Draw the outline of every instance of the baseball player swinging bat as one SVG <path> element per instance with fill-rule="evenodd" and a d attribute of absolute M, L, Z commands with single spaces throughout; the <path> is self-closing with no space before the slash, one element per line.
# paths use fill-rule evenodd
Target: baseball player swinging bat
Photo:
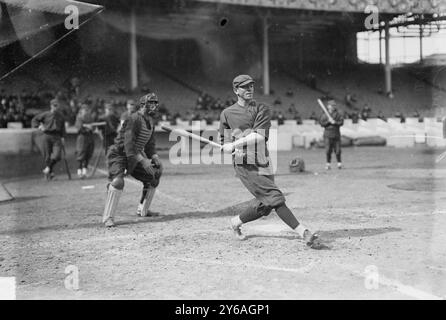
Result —
<path fill-rule="evenodd" d="M 335 122 L 334 120 L 329 113 L 325 106 L 320 99 L 317 99 L 317 101 L 324 112 L 327 116 L 330 122 Z"/>
<path fill-rule="evenodd" d="M 221 149 L 221 145 L 215 142 L 192 133 L 187 131 L 183 129 L 173 129 L 167 126 L 163 125 L 162 124 L 161 128 L 166 131 L 169 132 L 173 132 L 181 136 L 190 138 L 210 145 L 216 148 Z"/>

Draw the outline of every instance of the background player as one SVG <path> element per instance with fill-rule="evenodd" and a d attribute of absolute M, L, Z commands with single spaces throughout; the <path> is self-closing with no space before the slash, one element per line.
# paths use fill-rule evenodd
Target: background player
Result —
<path fill-rule="evenodd" d="M 130 99 L 131 100 L 127 100 L 126 107 L 126 111 L 123 112 L 120 117 L 120 125 L 118 129 L 118 131 L 123 124 L 125 120 L 127 120 L 130 115 L 136 112 L 137 108 L 134 100 Z"/>
<path fill-rule="evenodd" d="M 45 165 L 43 172 L 47 180 L 54 178 L 53 166 L 61 159 L 61 150 L 64 143 L 64 138 L 66 135 L 65 124 L 65 120 L 63 116 L 59 111 L 59 105 L 58 100 L 54 99 L 50 101 L 50 110 L 36 115 L 32 120 L 31 125 L 33 128 L 37 128 L 43 132 L 42 147 Z"/>
<path fill-rule="evenodd" d="M 324 112 L 320 118 L 320 122 L 321 126 L 325 128 L 323 136 L 324 140 L 326 155 L 326 169 L 329 170 L 331 169 L 331 155 L 334 150 L 336 156 L 338 169 L 342 169 L 341 154 L 341 141 L 340 126 L 342 126 L 344 122 L 342 115 L 338 112 L 336 108 L 336 104 L 334 100 L 331 99 L 327 101 L 327 110 L 331 117 L 333 121 L 332 122 Z"/>
<path fill-rule="evenodd" d="M 80 109 L 78 114 L 76 118 L 75 126 L 78 130 L 78 134 L 76 142 L 76 158 L 79 164 L 78 170 L 77 171 L 78 177 L 82 179 L 87 177 L 88 165 L 93 155 L 94 151 L 94 138 L 93 127 L 91 124 L 94 120 L 88 105 L 87 104 L 83 104 Z"/>
<path fill-rule="evenodd" d="M 255 196 L 256 200 L 245 212 L 231 219 L 231 226 L 237 237 L 241 240 L 246 239 L 241 230 L 242 224 L 258 219 L 263 216 L 267 216 L 274 209 L 280 218 L 303 238 L 306 244 L 312 248 L 316 248 L 316 240 L 319 236 L 300 224 L 285 203 L 285 197 L 279 188 L 275 185 L 274 178 L 266 144 L 268 139 L 271 122 L 270 110 L 266 105 L 258 104 L 253 100 L 254 86 L 254 80 L 248 75 L 239 75 L 233 79 L 233 90 L 237 97 L 237 102 L 231 106 L 223 110 L 220 117 L 220 134 L 223 151 L 234 153 L 234 167 L 237 175 L 246 188 Z"/>
<path fill-rule="evenodd" d="M 109 147 L 114 144 L 114 139 L 116 138 L 119 125 L 120 125 L 120 119 L 116 116 L 115 111 L 111 103 L 105 103 L 105 114 L 99 118 L 99 121 L 103 121 L 107 124 L 101 128 L 103 136 L 103 146 L 106 154 Z"/>
<path fill-rule="evenodd" d="M 141 198 L 138 206 L 137 213 L 142 216 L 156 215 L 148 210 L 151 203 L 157 187 L 159 183 L 163 168 L 155 149 L 154 124 L 153 120 L 151 116 L 155 113 L 158 107 L 158 97 L 153 93 L 149 93 L 140 99 L 139 109 L 128 117 L 124 122 L 113 145 L 109 149 L 107 155 L 107 159 L 109 174 L 109 183 L 107 187 L 107 197 L 103 217 L 103 223 L 108 227 L 114 226 L 113 218 L 121 195 L 124 187 L 124 178 L 125 174 L 129 174 L 143 183 L 143 189 Z"/>

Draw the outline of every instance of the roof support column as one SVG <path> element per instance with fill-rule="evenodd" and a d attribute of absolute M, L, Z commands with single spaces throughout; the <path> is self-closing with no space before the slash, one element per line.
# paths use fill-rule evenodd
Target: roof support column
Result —
<path fill-rule="evenodd" d="M 130 58 L 129 62 L 130 66 L 130 86 L 132 90 L 135 90 L 138 86 L 138 73 L 137 58 L 138 60 L 137 53 L 136 30 L 136 25 L 135 12 L 133 7 L 132 7 L 130 15 Z"/>
<path fill-rule="evenodd" d="M 262 65 L 263 71 L 263 83 L 264 95 L 269 95 L 270 93 L 270 85 L 269 62 L 269 48 L 268 29 L 269 25 L 268 24 L 268 14 L 267 14 L 262 17 L 263 37 L 262 46 L 263 44 L 262 57 L 262 61 L 263 61 Z"/>

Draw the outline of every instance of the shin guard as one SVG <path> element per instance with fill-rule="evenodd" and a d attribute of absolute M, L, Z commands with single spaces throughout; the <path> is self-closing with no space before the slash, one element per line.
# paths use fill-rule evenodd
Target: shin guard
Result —
<path fill-rule="evenodd" d="M 123 191 L 115 188 L 111 185 L 109 185 L 107 193 L 107 197 L 104 210 L 102 222 L 105 223 L 110 220 L 112 223 L 113 221 L 113 217 L 117 207 L 119 200 L 120 197 Z"/>
<path fill-rule="evenodd" d="M 151 186 L 150 185 L 147 189 L 145 197 L 142 203 L 140 206 L 141 209 L 140 214 L 143 217 L 148 216 L 149 209 L 153 199 L 156 189 Z"/>

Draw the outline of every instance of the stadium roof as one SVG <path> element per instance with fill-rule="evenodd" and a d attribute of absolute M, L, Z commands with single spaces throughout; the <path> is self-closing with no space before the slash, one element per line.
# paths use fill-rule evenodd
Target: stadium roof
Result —
<path fill-rule="evenodd" d="M 446 0 L 371 0 L 367 1 L 359 0 L 309 0 L 305 1 L 301 0 L 191 0 L 194 1 L 209 2 L 214 3 L 253 6 L 261 7 L 293 9 L 327 11 L 350 12 L 361 12 L 363 13 L 368 4 L 374 5 L 378 7 L 380 13 L 395 14 L 412 13 L 421 14 L 446 13 Z"/>

